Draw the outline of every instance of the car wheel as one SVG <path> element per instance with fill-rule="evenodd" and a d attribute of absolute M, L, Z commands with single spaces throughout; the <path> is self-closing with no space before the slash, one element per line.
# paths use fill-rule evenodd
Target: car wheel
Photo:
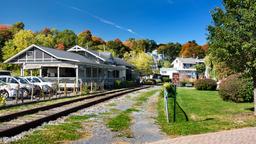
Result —
<path fill-rule="evenodd" d="M 8 91 L 4 90 L 2 90 L 1 92 L 0 90 L 0 95 L 1 95 L 5 98 L 9 98 L 9 94 Z"/>
<path fill-rule="evenodd" d="M 29 91 L 26 89 L 22 89 L 23 98 L 26 97 L 30 96 L 29 95 Z"/>

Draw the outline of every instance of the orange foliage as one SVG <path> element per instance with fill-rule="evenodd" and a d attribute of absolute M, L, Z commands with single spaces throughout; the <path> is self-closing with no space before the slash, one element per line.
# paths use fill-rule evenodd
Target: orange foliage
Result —
<path fill-rule="evenodd" d="M 195 57 L 203 58 L 205 55 L 205 50 L 194 41 L 190 41 L 186 43 L 182 46 L 182 48 L 180 52 L 180 56 L 183 57 L 192 57 L 197 58 Z M 205 48 L 206 50 L 206 45 Z"/>
<path fill-rule="evenodd" d="M 59 43 L 56 45 L 56 49 L 61 50 L 65 50 L 65 47 L 63 43 Z"/>
<path fill-rule="evenodd" d="M 134 42 L 129 40 L 127 40 L 123 42 L 123 45 L 131 49 L 132 49 L 133 45 L 134 47 Z"/>
<path fill-rule="evenodd" d="M 101 38 L 96 36 L 92 36 L 92 41 L 94 41 L 96 43 L 101 44 L 105 44 L 105 41 L 101 39 Z"/>

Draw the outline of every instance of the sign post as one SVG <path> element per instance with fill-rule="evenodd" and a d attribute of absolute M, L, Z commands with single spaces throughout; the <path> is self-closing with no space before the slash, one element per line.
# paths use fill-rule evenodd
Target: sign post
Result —
<path fill-rule="evenodd" d="M 179 73 L 173 73 L 173 78 L 172 76 L 173 80 L 172 78 L 174 86 L 174 109 L 173 118 L 173 122 L 176 122 L 176 88 L 179 83 Z"/>
<path fill-rule="evenodd" d="M 164 98 L 165 106 L 165 110 L 168 124 L 170 121 L 169 116 L 168 103 L 168 93 L 166 89 L 164 89 Z"/>

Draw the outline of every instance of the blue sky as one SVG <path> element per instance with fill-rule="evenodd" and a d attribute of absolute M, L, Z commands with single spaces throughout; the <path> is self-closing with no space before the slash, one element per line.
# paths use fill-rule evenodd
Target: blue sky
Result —
<path fill-rule="evenodd" d="M 216 7 L 221 5 L 221 1 L 217 0 L 0 0 L 1 4 L 0 13 L 0 24 L 11 24 L 20 21 L 25 22 L 26 28 L 34 31 L 38 31 L 45 27 L 56 28 L 61 30 L 65 29 L 69 29 L 73 30 L 77 33 L 87 29 L 91 30 L 94 35 L 101 37 L 105 40 L 109 40 L 117 38 L 124 40 L 131 38 L 146 38 L 155 40 L 158 43 L 177 42 L 184 43 L 190 40 L 195 40 L 200 44 L 206 43 L 207 31 L 207 27 L 211 22 L 210 11 Z"/>

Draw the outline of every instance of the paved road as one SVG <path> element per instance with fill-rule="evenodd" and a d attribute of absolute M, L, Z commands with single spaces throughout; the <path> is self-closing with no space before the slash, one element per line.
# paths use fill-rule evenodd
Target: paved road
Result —
<path fill-rule="evenodd" d="M 151 143 L 154 144 L 256 144 L 256 128 L 242 128 L 244 129 L 240 129 L 225 131 L 213 133 L 204 134 L 188 136 L 185 136 L 171 139 L 163 140 L 157 142 Z"/>

